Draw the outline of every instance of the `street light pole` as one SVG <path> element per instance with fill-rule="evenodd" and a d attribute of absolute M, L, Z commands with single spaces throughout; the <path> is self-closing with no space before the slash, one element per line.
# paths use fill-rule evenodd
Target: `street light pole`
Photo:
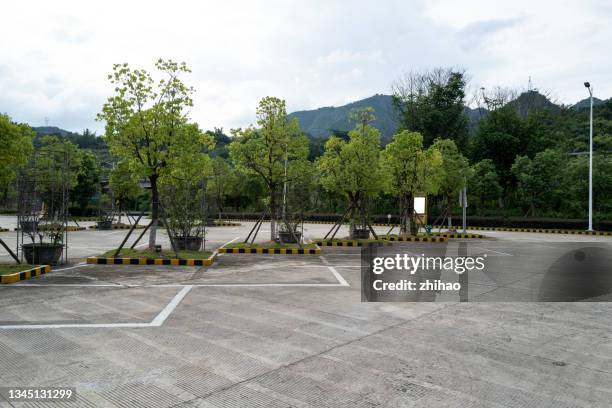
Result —
<path fill-rule="evenodd" d="M 588 89 L 590 96 L 590 116 L 589 139 L 589 208 L 588 231 L 593 231 L 593 186 L 592 182 L 593 172 L 593 90 L 591 87 L 589 82 L 585 82 L 584 85 Z"/>

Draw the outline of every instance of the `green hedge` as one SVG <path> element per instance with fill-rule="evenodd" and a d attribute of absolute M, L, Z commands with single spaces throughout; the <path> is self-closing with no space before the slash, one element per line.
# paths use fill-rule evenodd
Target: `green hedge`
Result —
<path fill-rule="evenodd" d="M 555 229 L 582 230 L 586 230 L 588 226 L 588 221 L 581 219 L 564 219 L 550 218 L 528 217 L 489 217 L 467 216 L 467 222 L 468 226 L 504 227 L 515 228 L 532 228 Z M 595 230 L 606 231 L 612 231 L 612 221 L 596 221 L 593 226 Z M 462 221 L 460 216 L 456 216 L 453 219 L 453 225 L 460 225 Z M 430 219 L 430 222 L 434 221 Z"/>
<path fill-rule="evenodd" d="M 528 217 L 489 217 L 467 216 L 467 226 L 525 228 L 566 229 L 585 230 L 588 225 L 587 220 L 579 219 L 567 219 Z M 319 221 L 336 222 L 343 214 L 319 213 L 304 214 L 304 221 Z M 223 218 L 247 220 L 258 219 L 262 213 L 224 213 Z M 594 221 L 594 229 L 602 231 L 612 231 L 612 221 Z M 371 218 L 373 223 L 387 223 L 388 219 L 386 214 L 372 215 Z M 462 221 L 461 216 L 458 214 L 453 217 L 453 225 L 460 225 Z M 398 217 L 394 215 L 391 219 L 391 223 L 398 223 Z M 430 215 L 428 222 L 433 223 L 437 217 Z"/>

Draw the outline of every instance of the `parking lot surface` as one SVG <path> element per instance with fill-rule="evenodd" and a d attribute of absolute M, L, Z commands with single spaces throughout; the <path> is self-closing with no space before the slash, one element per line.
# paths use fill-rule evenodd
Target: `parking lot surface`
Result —
<path fill-rule="evenodd" d="M 127 231 L 86 231 L 71 234 L 71 264 L 56 269 L 48 275 L 0 287 L 0 382 L 6 386 L 77 387 L 77 402 L 29 406 L 133 407 L 521 407 L 609 407 L 612 400 L 612 303 L 459 302 L 452 298 L 436 303 L 361 303 L 360 252 L 358 248 L 324 248 L 322 256 L 221 255 L 213 267 L 113 266 L 80 264 L 85 257 L 116 247 Z M 490 277 L 506 285 L 529 286 L 539 271 L 552 261 L 539 254 L 562 253 L 565 242 L 612 243 L 612 237 L 584 237 L 487 231 L 488 240 L 470 241 L 467 251 L 500 260 L 533 259 L 534 270 L 505 267 Z M 208 238 L 209 249 L 246 236 L 250 222 L 238 227 L 210 228 Z M 305 225 L 305 236 L 322 237 L 331 225 Z M 443 245 L 446 255 L 456 256 L 462 244 L 454 240 Z M 475 295 L 489 293 L 488 282 L 480 281 Z M 424 245 L 405 243 L 403 249 L 419 253 Z M 0 407 L 14 406 L 0 399 Z M 15 232 L 2 234 L 8 241 Z"/>

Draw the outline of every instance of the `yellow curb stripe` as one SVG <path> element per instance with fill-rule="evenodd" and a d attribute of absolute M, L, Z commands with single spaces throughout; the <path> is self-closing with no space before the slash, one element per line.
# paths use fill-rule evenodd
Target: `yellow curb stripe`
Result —
<path fill-rule="evenodd" d="M 51 265 L 45 265 L 18 272 L 12 274 L 4 275 L 0 275 L 0 284 L 7 284 L 14 283 L 19 281 L 28 279 L 45 274 L 51 272 Z"/>

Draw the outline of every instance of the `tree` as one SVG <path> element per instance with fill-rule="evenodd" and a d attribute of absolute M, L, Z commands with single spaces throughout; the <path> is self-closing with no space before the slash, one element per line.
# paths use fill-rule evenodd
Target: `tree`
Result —
<path fill-rule="evenodd" d="M 207 185 L 207 189 L 213 197 L 213 200 L 218 211 L 218 217 L 221 218 L 224 211 L 224 201 L 232 184 L 234 184 L 233 175 L 231 167 L 223 157 L 217 156 L 212 159 L 211 164 L 211 175 L 210 180 Z"/>
<path fill-rule="evenodd" d="M 119 219 L 121 219 L 121 212 L 127 201 L 136 199 L 142 190 L 139 183 L 141 177 L 130 169 L 130 160 L 122 160 L 114 167 L 109 176 L 109 186 L 110 190 L 113 194 L 114 199 L 118 206 L 119 212 Z"/>
<path fill-rule="evenodd" d="M 193 105 L 191 96 L 194 90 L 183 83 L 180 76 L 190 71 L 185 63 L 177 63 L 170 60 L 159 59 L 155 65 L 157 70 L 165 76 L 156 82 L 147 71 L 140 69 L 132 69 L 126 64 L 117 64 L 113 66 L 113 72 L 108 78 L 115 87 L 115 96 L 109 97 L 97 119 L 106 121 L 105 140 L 109 146 L 111 153 L 121 159 L 130 161 L 130 168 L 139 175 L 148 178 L 151 188 L 151 223 L 149 239 L 149 248 L 154 250 L 159 216 L 159 180 L 167 172 L 172 171 L 172 166 L 190 159 L 185 156 L 202 154 L 211 145 L 211 138 L 203 134 L 197 125 L 188 121 L 187 109 Z"/>
<path fill-rule="evenodd" d="M 512 174 L 517 178 L 517 193 L 520 203 L 528 215 L 544 214 L 558 209 L 560 205 L 562 194 L 562 176 L 565 170 L 566 162 L 566 157 L 562 152 L 552 149 L 548 149 L 535 155 L 534 159 L 531 159 L 527 156 L 517 156 L 512 168 Z"/>
<path fill-rule="evenodd" d="M 55 136 L 47 135 L 42 137 L 40 145 L 32 159 L 30 165 L 25 170 L 24 175 L 26 179 L 26 183 L 35 189 L 29 192 L 35 192 L 42 201 L 45 219 L 50 222 L 61 221 L 67 214 L 69 200 L 69 192 L 78 185 L 78 177 L 82 170 L 81 153 L 76 145 L 67 140 Z M 30 187 L 24 184 L 22 192 L 27 200 L 27 192 Z M 30 204 L 22 202 L 27 208 Z"/>
<path fill-rule="evenodd" d="M 476 162 L 487 159 L 491 160 L 495 166 L 497 174 L 499 175 L 501 184 L 504 188 L 508 188 L 511 182 L 511 168 L 516 156 L 522 153 L 525 146 L 524 142 L 527 137 L 524 124 L 514 108 L 510 104 L 489 113 L 487 117 L 481 121 L 472 140 L 471 151 L 471 159 Z"/>
<path fill-rule="evenodd" d="M 8 115 L 0 114 L 0 146 L 3 146 L 0 150 L 0 191 L 7 192 L 8 185 L 14 178 L 16 174 L 16 169 L 26 163 L 33 149 L 33 141 L 35 134 L 33 130 L 27 125 L 14 123 Z"/>
<path fill-rule="evenodd" d="M 471 196 L 476 197 L 476 204 L 479 209 L 483 209 L 492 203 L 497 202 L 501 198 L 502 188 L 499 182 L 499 178 L 496 172 L 495 166 L 491 160 L 486 159 L 477 163 L 472 166 L 472 176 L 468 182 L 468 191 Z"/>
<path fill-rule="evenodd" d="M 285 165 L 292 166 L 294 161 L 307 158 L 308 152 L 308 139 L 301 133 L 296 119 L 291 119 L 287 116 L 285 101 L 275 97 L 265 97 L 260 101 L 256 112 L 258 128 L 251 127 L 244 129 L 238 129 L 233 131 L 235 139 L 229 146 L 230 156 L 237 167 L 242 169 L 261 178 L 268 189 L 269 197 L 268 208 L 271 220 L 271 240 L 276 239 L 276 221 L 279 215 L 279 193 L 283 184 L 287 179 L 287 175 L 292 173 L 285 171 Z"/>
<path fill-rule="evenodd" d="M 440 152 L 433 148 L 423 149 L 423 136 L 417 132 L 403 131 L 394 135 L 392 140 L 384 149 L 381 156 L 381 165 L 386 183 L 386 190 L 399 199 L 399 212 L 401 221 L 400 234 L 410 234 L 417 231 L 414 214 L 413 201 L 415 194 L 436 194 L 440 187 L 440 182 L 442 159 Z"/>
<path fill-rule="evenodd" d="M 77 177 L 77 183 L 71 192 L 72 198 L 77 204 L 81 213 L 84 214 L 98 190 L 98 186 L 100 182 L 101 169 L 97 157 L 89 150 L 79 150 L 81 165 Z"/>
<path fill-rule="evenodd" d="M 452 203 L 456 201 L 460 191 L 465 185 L 471 174 L 468 160 L 461 154 L 453 141 L 449 139 L 437 139 L 432 146 L 439 151 L 442 157 L 441 175 L 440 182 L 440 190 L 446 209 L 446 215 L 448 218 L 448 223 L 449 229 L 452 225 Z"/>
<path fill-rule="evenodd" d="M 83 170 L 82 153 L 75 144 L 66 139 L 50 135 L 42 136 L 40 148 L 36 152 L 37 156 L 34 163 L 36 175 L 41 186 L 46 186 L 53 185 L 58 186 L 65 182 L 67 188 L 72 191 L 77 185 L 79 176 Z"/>
<path fill-rule="evenodd" d="M 338 193 L 344 195 L 349 200 L 350 233 L 352 237 L 359 216 L 361 227 L 367 227 L 366 212 L 366 200 L 377 195 L 382 190 L 381 175 L 379 165 L 380 143 L 380 132 L 369 124 L 373 119 L 373 112 L 372 107 L 350 113 L 350 118 L 357 122 L 355 128 L 349 132 L 349 142 L 345 141 L 335 136 L 330 137 L 325 145 L 325 152 L 317 161 L 318 168 L 321 173 L 321 182 L 324 188 L 331 193 Z"/>
<path fill-rule="evenodd" d="M 453 140 L 462 151 L 466 149 L 469 130 L 467 117 L 464 112 L 464 105 L 466 82 L 466 76 L 464 71 L 447 68 L 439 68 L 419 73 L 411 71 L 393 85 L 393 96 L 394 104 L 399 113 L 400 129 L 422 133 L 425 147 L 431 146 L 435 139 L 443 137 Z"/>

